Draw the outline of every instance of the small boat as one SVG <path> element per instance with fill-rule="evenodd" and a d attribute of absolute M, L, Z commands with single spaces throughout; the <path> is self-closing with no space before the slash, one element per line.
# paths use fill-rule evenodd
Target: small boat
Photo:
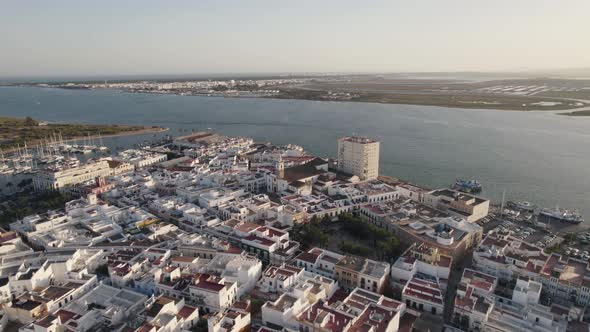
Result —
<path fill-rule="evenodd" d="M 511 206 L 511 207 L 521 211 L 532 212 L 535 210 L 535 206 L 531 203 L 527 201 L 517 201 L 515 202 L 509 202 L 509 206 Z"/>
<path fill-rule="evenodd" d="M 477 193 L 482 191 L 482 185 L 476 180 L 472 179 L 468 180 L 464 179 L 459 179 L 455 181 L 455 182 L 451 187 L 452 189 L 468 193 Z"/>

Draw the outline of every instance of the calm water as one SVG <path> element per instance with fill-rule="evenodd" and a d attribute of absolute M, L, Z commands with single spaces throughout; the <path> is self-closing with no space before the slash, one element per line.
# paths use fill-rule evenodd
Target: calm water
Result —
<path fill-rule="evenodd" d="M 397 177 L 431 187 L 447 186 L 460 176 L 478 178 L 485 186 L 484 196 L 497 200 L 501 199 L 502 191 L 506 189 L 507 199 L 522 199 L 545 205 L 580 209 L 590 221 L 590 117 L 565 117 L 546 112 L 529 112 L 477 111 L 437 107 L 259 99 L 235 99 L 212 97 L 186 97 L 170 95 L 130 94 L 102 90 L 98 91 L 0 87 L 0 115 L 21 117 L 28 116 L 49 121 L 151 125 L 158 125 L 171 128 L 170 134 L 186 134 L 185 130 L 210 128 L 227 135 L 248 136 L 261 141 L 271 141 L 278 144 L 293 143 L 302 145 L 311 153 L 323 156 L 336 156 L 336 137 L 354 133 L 376 137 L 381 141 L 381 173 Z M 124 137 L 105 140 L 110 146 L 120 147 L 152 138 L 153 134 L 140 137 Z"/>

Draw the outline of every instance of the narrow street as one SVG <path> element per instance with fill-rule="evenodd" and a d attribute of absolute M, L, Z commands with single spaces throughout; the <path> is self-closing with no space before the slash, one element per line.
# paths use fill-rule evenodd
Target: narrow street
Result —
<path fill-rule="evenodd" d="M 445 299 L 444 310 L 443 317 L 446 324 L 452 324 L 452 319 L 454 304 L 454 300 L 456 293 L 457 287 L 461 279 L 463 270 L 466 268 L 472 267 L 473 249 L 470 249 L 466 254 L 462 261 L 459 261 L 454 264 L 449 277 Z"/>

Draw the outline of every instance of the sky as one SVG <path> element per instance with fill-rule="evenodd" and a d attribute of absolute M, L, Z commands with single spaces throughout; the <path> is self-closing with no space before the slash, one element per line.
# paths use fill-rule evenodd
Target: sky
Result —
<path fill-rule="evenodd" d="M 0 0 L 0 77 L 140 75 L 148 74 L 252 73 L 375 72 L 514 71 L 590 67 L 590 0 L 495 0 L 491 1 L 457 0 L 359 1 L 339 0 L 289 1 L 225 0 L 165 1 L 135 0 L 117 1 L 34 1 Z"/>

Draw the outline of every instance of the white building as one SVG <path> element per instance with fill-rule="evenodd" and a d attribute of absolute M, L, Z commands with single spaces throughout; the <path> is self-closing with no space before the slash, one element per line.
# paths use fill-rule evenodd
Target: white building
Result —
<path fill-rule="evenodd" d="M 185 299 L 176 299 L 163 296 L 156 298 L 152 298 L 147 301 L 145 314 L 146 322 L 136 331 L 149 331 L 156 330 L 160 332 L 172 332 L 189 330 L 195 326 L 199 318 L 198 312 L 197 308 L 185 304 Z"/>
<path fill-rule="evenodd" d="M 108 325 L 119 325 L 128 320 L 136 319 L 137 315 L 144 309 L 147 298 L 146 296 L 138 293 L 123 289 L 119 289 L 109 286 L 103 284 L 99 284 L 94 288 L 77 300 L 70 302 L 65 309 L 80 316 L 78 320 L 78 330 L 82 331 L 93 330 L 90 328 L 104 321 Z"/>
<path fill-rule="evenodd" d="M 351 137 L 343 137 L 338 139 L 338 168 L 342 171 L 351 174 L 359 176 L 361 180 L 365 180 L 376 179 L 379 174 L 379 142 L 373 139 L 353 136 Z"/>
<path fill-rule="evenodd" d="M 129 149 L 124 151 L 120 152 L 116 159 L 120 161 L 128 163 L 134 165 L 136 169 L 149 166 L 155 164 L 166 161 L 168 157 L 164 154 L 155 153 L 146 151 Z"/>
<path fill-rule="evenodd" d="M 506 281 L 516 280 L 520 277 L 525 277 L 541 283 L 545 291 L 551 298 L 552 303 L 562 304 L 567 306 L 571 305 L 586 306 L 590 304 L 590 276 L 588 262 L 569 257 L 563 257 L 555 252 L 548 256 L 540 248 L 501 233 L 487 235 L 472 256 L 477 269 Z"/>
<path fill-rule="evenodd" d="M 494 293 L 497 283 L 497 278 L 487 274 L 469 269 L 465 269 L 461 279 L 457 287 L 457 292 L 454 301 L 454 316 L 453 320 L 456 325 L 468 330 L 481 330 L 487 321 L 494 307 Z"/>
<path fill-rule="evenodd" d="M 210 227 L 219 224 L 220 220 L 215 216 L 209 213 L 206 209 L 202 208 L 190 203 L 188 203 L 176 208 L 183 213 L 178 225 L 180 228 L 190 232 L 194 232 L 201 227 Z"/>
<path fill-rule="evenodd" d="M 452 263 L 452 257 L 440 254 L 437 248 L 428 246 L 424 244 L 418 244 L 409 248 L 391 267 L 391 283 L 396 287 L 403 288 L 407 282 L 417 275 L 436 281 L 440 285 L 443 290 L 446 289 Z"/>
<path fill-rule="evenodd" d="M 314 248 L 302 253 L 295 258 L 296 265 L 303 268 L 307 271 L 331 278 L 335 277 L 335 268 L 339 261 L 345 257 L 343 255 L 319 248 Z"/>
<path fill-rule="evenodd" d="M 300 314 L 297 318 L 299 324 L 298 331 L 340 331 L 344 332 L 351 331 L 379 331 L 392 332 L 399 331 L 401 327 L 400 325 L 401 317 L 407 309 L 405 304 L 369 291 L 358 288 L 352 291 L 346 299 L 329 304 L 324 301 L 316 301 L 311 307 Z"/>
<path fill-rule="evenodd" d="M 438 189 L 424 194 L 424 204 L 447 212 L 456 217 L 462 218 L 470 222 L 474 222 L 480 220 L 488 215 L 490 201 L 482 198 L 450 189 Z"/>
<path fill-rule="evenodd" d="M 438 283 L 414 277 L 405 286 L 402 292 L 402 301 L 405 302 L 408 308 L 413 308 L 417 310 L 431 313 L 435 315 L 442 315 L 444 307 L 443 296 L 442 292 Z"/>
<path fill-rule="evenodd" d="M 248 331 L 250 326 L 251 320 L 251 316 L 249 312 L 242 312 L 234 310 L 228 310 L 224 312 L 218 312 L 210 316 L 208 320 L 208 331 L 213 332 L 237 332 Z"/>
<path fill-rule="evenodd" d="M 36 190 L 61 190 L 66 187 L 93 180 L 98 177 L 111 175 L 111 169 L 108 162 L 105 159 L 100 161 L 92 162 L 75 167 L 65 169 L 61 168 L 50 168 L 39 170 L 33 177 L 33 185 Z"/>
<path fill-rule="evenodd" d="M 466 331 L 524 331 L 547 332 L 560 332 L 569 331 L 570 323 L 577 323 L 568 308 L 555 305 L 548 307 L 539 303 L 542 288 L 542 284 L 525 277 L 519 277 L 513 287 L 497 286 L 498 278 L 491 275 L 465 268 L 461 281 L 457 287 L 457 294 L 454 304 L 453 322 L 462 329 Z M 572 325 L 572 331 L 578 331 Z M 586 324 L 585 330 L 589 329 Z"/>
<path fill-rule="evenodd" d="M 274 301 L 269 301 L 264 304 L 262 308 L 262 317 L 264 325 L 279 326 L 284 327 L 288 329 L 297 330 L 298 325 L 297 316 L 302 312 L 318 301 L 322 300 L 326 300 L 332 296 L 337 288 L 337 284 L 335 280 L 305 271 L 303 268 L 298 268 L 287 265 L 283 265 L 280 267 L 271 266 L 265 271 L 264 276 L 259 283 L 259 288 L 261 292 L 269 291 L 271 296 L 274 292 L 283 293 Z"/>
<path fill-rule="evenodd" d="M 207 271 L 220 276 L 228 283 L 236 283 L 236 292 L 235 297 L 239 299 L 246 294 L 253 290 L 262 272 L 262 262 L 255 257 L 232 254 L 217 254 L 206 266 Z"/>
<path fill-rule="evenodd" d="M 351 290 L 358 287 L 362 289 L 378 293 L 383 292 L 386 281 L 390 273 L 390 267 L 389 263 L 377 261 L 355 256 L 346 256 L 318 248 L 313 248 L 308 251 L 300 254 L 295 258 L 296 266 L 301 267 L 308 271 L 332 278 L 338 281 L 341 287 Z"/>
<path fill-rule="evenodd" d="M 231 306 L 236 299 L 237 293 L 237 282 L 227 282 L 222 278 L 206 274 L 200 274 L 195 277 L 195 285 L 191 284 L 189 287 L 189 292 L 191 301 L 197 303 L 200 308 L 208 312 L 212 312 L 225 309 Z"/>

